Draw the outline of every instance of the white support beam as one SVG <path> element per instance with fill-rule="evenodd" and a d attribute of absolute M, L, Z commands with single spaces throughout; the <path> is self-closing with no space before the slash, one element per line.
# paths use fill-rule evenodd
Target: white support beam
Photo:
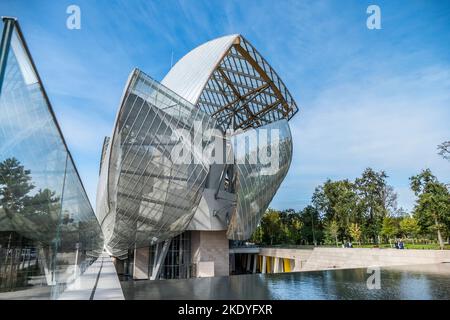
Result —
<path fill-rule="evenodd" d="M 261 273 L 264 273 L 262 274 L 266 273 L 266 258 L 268 257 L 264 256 L 263 255 L 262 262 L 262 268 Z"/>
<path fill-rule="evenodd" d="M 155 263 L 156 262 L 153 266 L 152 275 L 151 273 L 150 280 L 155 280 L 159 278 L 159 276 L 161 269 L 163 263 L 167 254 L 169 247 L 170 247 L 171 239 L 164 241 L 163 245 L 161 250 L 158 250 L 157 255 L 155 257 L 156 259 Z"/>

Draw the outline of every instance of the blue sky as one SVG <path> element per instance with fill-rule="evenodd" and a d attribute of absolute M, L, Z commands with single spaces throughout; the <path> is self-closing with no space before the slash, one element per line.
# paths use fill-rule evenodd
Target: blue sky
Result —
<path fill-rule="evenodd" d="M 252 43 L 277 71 L 300 106 L 300 111 L 290 123 L 294 141 L 294 158 L 288 175 L 272 203 L 272 207 L 301 209 L 308 204 L 315 187 L 328 179 L 356 178 L 367 167 L 387 171 L 388 181 L 399 194 L 399 205 L 411 210 L 415 198 L 409 189 L 408 177 L 428 167 L 444 182 L 450 182 L 450 163 L 436 155 L 436 146 L 444 140 L 450 140 L 450 1 L 255 1 L 151 1 L 73 0 L 69 1 L 1 0 L 0 14 L 18 17 L 37 67 L 90 198 L 94 206 L 100 153 L 104 136 L 110 135 L 124 85 L 132 68 L 138 67 L 159 81 L 170 70 L 172 51 L 174 63 L 190 50 L 206 41 L 226 34 L 241 33 Z M 71 3 L 81 7 L 81 30 L 67 30 L 66 25 L 66 9 Z M 381 7 L 381 30 L 369 30 L 366 26 L 366 9 L 371 3 Z"/>

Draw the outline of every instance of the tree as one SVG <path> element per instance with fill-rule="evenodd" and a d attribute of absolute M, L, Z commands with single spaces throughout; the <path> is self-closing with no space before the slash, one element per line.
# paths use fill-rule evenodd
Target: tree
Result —
<path fill-rule="evenodd" d="M 300 211 L 300 218 L 302 222 L 302 226 L 301 233 L 302 241 L 307 244 L 311 243 L 315 245 L 318 243 L 322 242 L 323 238 L 323 224 L 320 215 L 319 211 L 312 205 L 307 205 L 304 209 Z"/>
<path fill-rule="evenodd" d="M 263 230 L 261 224 L 262 223 L 260 223 L 255 230 L 252 235 L 250 239 L 251 242 L 258 244 L 263 244 Z"/>
<path fill-rule="evenodd" d="M 288 237 L 290 243 L 295 244 L 300 244 L 301 238 L 301 232 L 303 225 L 303 224 L 299 216 L 297 214 L 294 216 L 292 216 L 289 224 L 287 227 L 287 239 Z"/>
<path fill-rule="evenodd" d="M 387 238 L 389 242 L 393 238 L 397 236 L 399 232 L 399 227 L 397 222 L 395 218 L 386 216 L 388 217 L 383 218 L 381 231 L 380 232 L 381 235 Z"/>
<path fill-rule="evenodd" d="M 386 178 L 388 177 L 384 171 L 376 172 L 370 168 L 366 168 L 361 177 L 355 180 L 356 189 L 359 197 L 359 206 L 364 222 L 364 229 L 368 236 L 371 237 L 376 244 L 382 227 L 383 220 L 387 215 L 393 213 L 396 209 L 396 195 L 392 187 L 387 185 Z"/>
<path fill-rule="evenodd" d="M 450 161 L 450 141 L 446 141 L 439 145 L 438 146 L 438 150 L 439 150 L 438 154 L 442 156 L 445 159 Z"/>
<path fill-rule="evenodd" d="M 362 233 L 361 229 L 357 223 L 351 223 L 349 227 L 349 233 L 352 239 L 358 243 L 359 245 Z"/>
<path fill-rule="evenodd" d="M 281 233 L 280 233 L 278 241 L 285 244 L 299 244 L 301 237 L 301 233 L 300 235 L 302 224 L 299 214 L 292 209 L 287 209 L 279 212 Z"/>
<path fill-rule="evenodd" d="M 420 230 L 420 228 L 418 224 L 416 219 L 412 217 L 404 217 L 400 222 L 399 227 L 400 225 L 400 230 L 405 237 L 416 237 Z"/>
<path fill-rule="evenodd" d="M 398 213 L 397 202 L 397 193 L 395 192 L 393 187 L 389 185 L 385 185 L 381 192 L 382 206 L 385 213 L 392 216 Z"/>
<path fill-rule="evenodd" d="M 27 195 L 34 187 L 31 182 L 30 171 L 25 169 L 16 158 L 9 158 L 0 163 L 0 205 L 4 210 L 7 216 L 11 218 L 14 214 L 23 211 L 26 207 L 26 203 L 31 198 Z"/>
<path fill-rule="evenodd" d="M 32 222 L 34 226 L 39 228 L 32 231 L 34 232 L 39 232 L 49 241 L 54 237 L 56 237 L 56 233 L 58 226 L 60 223 L 60 208 L 61 210 L 60 197 L 55 196 L 55 192 L 46 188 L 43 190 L 39 189 L 35 195 L 29 198 L 27 202 L 27 210 L 25 210 L 24 215 L 28 220 Z M 63 216 L 61 223 L 68 224 L 74 220 Z M 65 214 L 70 215 L 67 211 Z"/>
<path fill-rule="evenodd" d="M 415 207 L 414 208 L 414 216 L 417 220 L 419 225 L 423 229 L 427 228 L 431 231 L 436 232 L 440 247 L 442 250 L 444 247 L 442 232 L 447 229 L 450 218 L 450 192 L 445 184 L 439 182 L 437 178 L 432 174 L 430 169 L 425 169 L 420 174 L 410 177 L 410 185 L 417 198 Z"/>
<path fill-rule="evenodd" d="M 251 238 L 255 243 L 272 245 L 277 244 L 300 244 L 301 240 L 301 231 L 303 227 L 303 223 L 301 219 L 300 214 L 291 209 L 280 211 L 269 208 L 263 216 L 259 225 L 256 229 Z"/>
<path fill-rule="evenodd" d="M 261 224 L 263 236 L 263 242 L 272 245 L 280 240 L 281 236 L 283 232 L 281 223 L 280 214 L 279 212 L 273 209 L 269 208 L 266 212 L 261 220 Z"/>
<path fill-rule="evenodd" d="M 22 235 L 31 238 L 38 237 L 40 241 L 46 242 L 50 242 L 55 236 L 59 222 L 61 205 L 60 198 L 55 195 L 56 193 L 48 189 L 38 190 L 32 195 L 30 195 L 35 187 L 31 181 L 31 171 L 26 169 L 16 158 L 9 158 L 0 163 L 0 209 L 3 209 L 11 224 L 11 228 Z M 64 222 L 71 223 L 70 218 L 62 221 Z"/>
<path fill-rule="evenodd" d="M 325 235 L 326 238 L 328 242 L 336 241 L 336 245 L 338 248 L 338 239 L 339 227 L 336 221 L 332 220 L 326 223 L 324 227 Z"/>
<path fill-rule="evenodd" d="M 318 187 L 313 194 L 312 201 L 314 205 L 322 214 L 324 221 L 328 222 L 333 221 L 338 225 L 338 236 L 343 238 L 347 236 L 348 226 L 351 221 L 358 221 L 357 195 L 355 192 L 354 184 L 347 180 L 335 181 L 327 180 L 323 185 Z"/>
<path fill-rule="evenodd" d="M 400 218 L 403 218 L 410 217 L 410 214 L 402 207 L 398 208 L 393 214 L 393 216 Z"/>

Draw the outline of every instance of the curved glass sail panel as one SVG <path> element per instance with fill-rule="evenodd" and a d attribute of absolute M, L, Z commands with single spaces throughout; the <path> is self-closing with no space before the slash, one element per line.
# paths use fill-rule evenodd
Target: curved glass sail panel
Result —
<path fill-rule="evenodd" d="M 260 127 L 282 119 L 291 119 L 298 111 L 298 106 L 284 83 L 276 72 L 259 52 L 242 36 L 235 34 L 218 38 L 207 42 L 192 50 L 176 63 L 162 81 L 163 84 L 183 97 L 214 118 L 224 130 L 230 129 L 234 130 Z"/>
<path fill-rule="evenodd" d="M 213 119 L 191 104 L 138 70 L 134 70 L 131 76 L 117 117 L 113 136 L 104 149 L 98 195 L 98 208 L 97 213 L 105 235 L 108 250 L 116 256 L 122 256 L 129 248 L 145 246 L 171 238 L 185 230 L 199 203 L 209 169 L 209 164 L 202 154 L 202 149 L 214 140 L 210 130 L 216 129 L 216 124 Z M 192 139 L 196 139 L 201 143 L 192 143 Z"/>
<path fill-rule="evenodd" d="M 0 299 L 17 298 L 58 298 L 59 294 L 71 283 L 96 259 L 103 249 L 103 240 L 101 230 L 55 118 L 42 84 L 30 56 L 17 23 L 14 19 L 6 19 L 2 38 L 0 67 Z"/>
<path fill-rule="evenodd" d="M 221 61 L 215 67 L 202 91 L 197 103 L 198 107 L 216 119 L 218 123 L 224 130 L 229 129 L 235 130 L 239 129 L 256 128 L 283 119 L 291 119 L 298 111 L 297 105 L 282 80 L 268 63 L 248 41 L 243 36 L 236 36 L 233 43 L 221 57 Z"/>
<path fill-rule="evenodd" d="M 236 185 L 237 205 L 231 217 L 227 233 L 228 240 L 248 240 L 257 226 L 288 171 L 292 157 L 292 138 L 287 120 L 283 119 L 265 126 L 239 133 L 231 137 L 235 155 Z"/>

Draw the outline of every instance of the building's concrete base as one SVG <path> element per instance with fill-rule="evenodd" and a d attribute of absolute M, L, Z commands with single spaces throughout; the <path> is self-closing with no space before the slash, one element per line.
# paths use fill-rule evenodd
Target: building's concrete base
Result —
<path fill-rule="evenodd" d="M 191 246 L 192 262 L 195 267 L 195 272 L 194 276 L 199 277 L 228 276 L 229 274 L 229 242 L 226 236 L 226 231 L 191 231 Z"/>
<path fill-rule="evenodd" d="M 126 272 L 125 271 L 124 261 L 119 259 L 115 257 L 113 257 L 111 258 L 115 267 L 116 271 L 118 275 L 122 275 Z"/>
<path fill-rule="evenodd" d="M 134 252 L 133 277 L 133 279 L 148 279 L 149 277 L 149 254 L 150 252 L 149 247 L 144 247 L 140 248 L 136 248 Z"/>

